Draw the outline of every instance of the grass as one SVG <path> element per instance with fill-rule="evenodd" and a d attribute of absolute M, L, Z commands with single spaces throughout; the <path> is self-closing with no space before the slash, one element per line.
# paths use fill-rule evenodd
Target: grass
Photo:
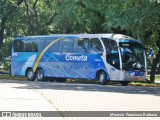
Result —
<path fill-rule="evenodd" d="M 129 85 L 134 86 L 140 86 L 153 87 L 160 87 L 160 84 L 156 83 L 152 83 L 144 82 L 132 82 L 130 83 L 129 84 Z"/>
<path fill-rule="evenodd" d="M 160 84 L 156 83 L 142 82 L 133 82 L 129 83 L 129 85 L 134 86 L 141 86 L 154 87 L 160 87 Z M 155 78 L 155 82 L 160 81 L 160 75 L 156 75 Z M 150 78 L 150 76 L 148 74 L 147 77 L 148 81 Z"/>

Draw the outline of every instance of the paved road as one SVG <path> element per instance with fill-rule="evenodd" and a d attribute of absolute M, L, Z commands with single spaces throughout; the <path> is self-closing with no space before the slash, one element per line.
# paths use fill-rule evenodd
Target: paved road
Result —
<path fill-rule="evenodd" d="M 4 80 L 0 80 L 0 86 L 1 90 L 6 86 L 8 86 L 10 90 L 11 89 L 18 89 L 19 91 L 23 91 L 27 90 L 38 93 L 38 94 L 43 96 L 56 110 L 61 111 L 159 111 L 160 109 L 160 88 L 150 87 L 127 86 L 113 85 L 107 85 L 103 86 L 103 85 L 92 84 L 70 83 L 66 83 L 44 82 L 38 82 L 36 81 L 32 82 L 26 81 Z M 12 97 L 12 94 L 8 93 L 8 96 Z M 138 120 L 140 119 L 145 120 L 146 118 L 139 118 Z M 130 119 L 128 118 L 118 118 L 121 119 Z M 153 119 L 155 120 L 155 118 L 147 118 L 147 119 Z M 35 97 L 33 96 L 29 96 L 33 98 Z M 62 116 L 64 115 L 61 112 Z M 64 118 L 67 119 L 71 119 L 69 118 Z M 2 106 L 1 111 L 3 107 Z"/>
<path fill-rule="evenodd" d="M 61 116 L 56 110 L 56 108 L 49 103 L 47 99 L 45 99 L 42 95 L 38 93 L 34 90 L 26 88 L 25 88 L 27 84 L 26 85 L 25 81 L 6 80 L 5 80 L 0 80 L 0 116 L 4 116 L 2 117 L 0 117 L 0 120 L 6 120 L 10 119 L 14 120 L 14 118 L 6 117 L 6 113 L 2 113 L 6 111 L 8 112 L 8 114 L 7 116 L 19 116 L 19 119 L 21 120 L 22 119 L 20 116 L 33 116 L 33 114 L 30 114 L 30 112 L 32 113 L 36 113 L 34 111 L 38 112 L 39 111 L 55 111 L 54 113 L 59 116 Z M 21 111 L 29 111 L 29 113 L 25 114 L 21 114 Z M 63 120 L 62 116 L 57 118 L 53 118 L 56 120 Z M 15 113 L 10 111 L 20 111 L 19 114 L 13 114 Z M 41 114 L 37 114 L 37 116 L 41 117 Z M 44 118 L 44 120 L 48 120 L 48 118 Z M 52 120 L 54 119 L 49 118 Z M 35 120 L 34 117 L 33 120 Z M 32 110 L 33 112 L 31 112 Z"/>

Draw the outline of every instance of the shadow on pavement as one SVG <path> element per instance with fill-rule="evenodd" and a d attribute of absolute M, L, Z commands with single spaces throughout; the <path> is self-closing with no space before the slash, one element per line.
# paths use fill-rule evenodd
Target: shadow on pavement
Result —
<path fill-rule="evenodd" d="M 91 84 L 73 83 L 67 83 L 49 82 L 41 82 L 35 81 L 19 80 L 0 80 L 0 84 L 19 84 L 12 87 L 14 88 L 25 89 L 42 89 L 59 90 L 77 91 L 81 91 L 98 92 L 111 92 L 116 93 L 133 94 L 140 94 L 160 96 L 160 88 L 156 87 L 152 87 L 134 86 L 122 86 L 117 84 L 109 85 L 105 85 Z"/>

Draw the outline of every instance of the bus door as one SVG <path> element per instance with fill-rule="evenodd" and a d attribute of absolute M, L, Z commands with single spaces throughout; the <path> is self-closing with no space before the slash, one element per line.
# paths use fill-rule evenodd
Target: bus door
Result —
<path fill-rule="evenodd" d="M 117 46 L 116 48 L 117 44 L 115 41 L 111 40 L 110 42 L 111 46 L 111 48 L 109 52 L 107 54 L 107 62 L 110 66 L 111 67 L 107 69 L 110 69 L 110 79 L 113 80 L 119 80 L 120 72 L 120 60 L 118 47 Z"/>

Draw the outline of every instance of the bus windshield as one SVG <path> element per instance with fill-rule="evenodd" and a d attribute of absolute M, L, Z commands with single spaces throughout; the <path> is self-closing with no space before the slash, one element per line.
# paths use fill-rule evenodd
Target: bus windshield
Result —
<path fill-rule="evenodd" d="M 145 58 L 143 46 L 139 43 L 133 42 L 120 42 L 119 45 L 121 50 L 122 62 L 122 69 L 127 71 L 130 70 L 128 71 L 132 70 L 130 71 L 134 70 L 145 71 Z"/>

